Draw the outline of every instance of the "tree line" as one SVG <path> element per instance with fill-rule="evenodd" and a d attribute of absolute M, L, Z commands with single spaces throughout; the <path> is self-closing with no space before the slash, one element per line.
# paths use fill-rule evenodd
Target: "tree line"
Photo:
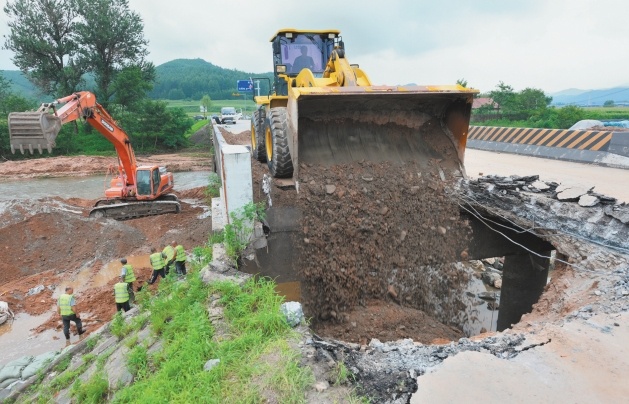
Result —
<path fill-rule="evenodd" d="M 543 128 L 568 129 L 577 122 L 584 119 L 612 119 L 617 116 L 603 115 L 598 111 L 588 111 L 578 106 L 570 105 L 557 108 L 550 105 L 552 101 L 552 97 L 546 95 L 541 89 L 531 88 L 526 88 L 520 91 L 515 91 L 512 86 L 500 81 L 494 90 L 479 94 L 477 98 L 488 98 L 492 101 L 474 110 L 472 114 L 471 124 L 493 126 L 509 126 Z M 467 88 L 467 83 L 464 79 L 456 81 Z M 622 118 L 627 114 L 619 114 L 617 118 Z"/>
<path fill-rule="evenodd" d="M 218 100 L 232 99 L 237 91 L 236 84 L 238 80 L 246 80 L 260 78 L 259 83 L 261 96 L 269 93 L 269 84 L 274 76 L 270 72 L 261 74 L 249 73 L 237 70 L 222 68 L 200 59 L 178 59 L 162 64 L 156 68 L 156 79 L 153 89 L 149 92 L 149 96 L 154 99 L 185 100 L 200 100 L 204 95 L 208 95 L 211 99 Z"/>
<path fill-rule="evenodd" d="M 156 77 L 155 68 L 152 62 L 145 59 L 148 53 L 143 23 L 139 14 L 130 9 L 128 0 L 9 0 L 3 8 L 8 18 L 9 33 L 5 38 L 4 48 L 14 52 L 13 62 L 25 76 L 42 94 L 58 98 L 83 90 L 92 91 L 100 104 L 104 106 L 127 132 L 138 151 L 177 148 L 186 144 L 185 131 L 193 123 L 181 109 L 166 109 L 166 104 L 148 99 L 148 93 L 152 90 Z M 100 137 L 89 127 L 79 125 L 77 136 L 72 138 L 70 128 L 63 128 L 57 140 L 58 151 L 67 153 L 82 152 L 80 144 L 92 150 L 107 142 L 103 139 L 91 140 Z M 8 134 L 5 122 L 0 130 L 0 153 L 7 154 Z M 11 105 L 12 97 L 18 97 L 5 86 L 4 105 Z M 93 88 L 88 88 L 86 77 L 93 78 Z M 18 105 L 10 108 L 24 107 Z"/>

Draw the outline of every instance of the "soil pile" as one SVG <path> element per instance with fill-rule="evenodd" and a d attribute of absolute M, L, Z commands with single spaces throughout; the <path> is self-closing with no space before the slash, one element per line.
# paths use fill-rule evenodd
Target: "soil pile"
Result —
<path fill-rule="evenodd" d="M 56 287 L 66 282 L 86 279 L 82 287 L 74 289 L 80 303 L 84 321 L 93 330 L 110 320 L 115 311 L 112 292 L 115 279 L 102 286 L 91 283 L 105 264 L 125 256 L 148 254 L 152 245 L 161 249 L 174 240 L 188 248 L 206 243 L 208 231 L 211 227 L 211 217 L 206 217 L 204 207 L 182 202 L 182 213 L 140 218 L 121 222 L 109 219 L 98 220 L 87 218 L 87 214 L 94 201 L 73 198 L 65 200 L 58 198 L 50 198 L 41 200 L 10 204 L 0 216 L 0 237 L 3 241 L 2 251 L 12 258 L 0 261 L 0 295 L 16 313 L 25 312 L 32 315 L 43 314 L 55 307 L 57 294 Z M 148 264 L 144 267 L 134 267 L 138 286 L 148 280 L 152 272 Z M 59 329 L 61 321 L 53 314 L 46 322 L 37 328 L 38 333 L 49 328 Z M 204 195 L 204 187 L 183 191 L 179 197 L 194 198 Z M 33 293 L 31 289 L 40 287 L 44 286 L 43 290 Z M 92 274 L 86 278 L 85 272 Z"/>
<path fill-rule="evenodd" d="M 422 289 L 435 287 L 421 282 L 429 271 L 428 267 L 458 260 L 470 235 L 468 226 L 459 218 L 459 208 L 455 198 L 449 198 L 449 188 L 456 178 L 448 177 L 433 161 L 431 171 L 413 162 L 400 166 L 383 163 L 364 162 L 330 167 L 314 166 L 302 166 L 300 173 L 300 192 L 296 201 L 302 212 L 301 232 L 296 243 L 302 257 L 297 264 L 301 274 L 306 311 L 316 319 L 323 320 L 333 319 L 343 322 L 349 320 L 344 313 L 358 305 L 365 306 L 368 299 L 387 299 L 412 307 L 421 308 L 431 304 Z M 446 295 L 456 293 L 467 283 L 468 277 L 457 270 L 442 273 L 441 291 Z"/>

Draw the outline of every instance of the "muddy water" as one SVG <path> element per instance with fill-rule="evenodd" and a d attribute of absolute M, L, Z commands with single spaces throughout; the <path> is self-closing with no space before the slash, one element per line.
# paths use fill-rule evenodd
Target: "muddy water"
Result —
<path fill-rule="evenodd" d="M 87 199 L 97 199 L 104 195 L 104 190 L 110 186 L 106 180 L 112 178 L 101 175 L 97 176 L 81 177 L 71 177 L 49 178 L 34 179 L 15 181 L 0 181 L 0 201 L 35 199 L 58 196 L 65 198 L 73 197 Z M 174 173 L 175 191 L 182 191 L 198 187 L 207 185 L 210 171 L 195 171 L 191 172 L 182 172 Z"/>
<path fill-rule="evenodd" d="M 0 366 L 26 355 L 36 355 L 65 347 L 65 340 L 60 330 L 48 330 L 38 334 L 31 332 L 47 320 L 53 312 L 54 305 L 50 311 L 39 316 L 31 316 L 25 313 L 18 313 L 14 321 L 0 326 Z M 74 275 L 70 276 L 68 280 L 57 285 L 52 298 L 57 299 L 63 292 L 66 286 L 73 286 L 75 293 L 79 293 L 89 288 L 103 286 L 120 275 L 122 263 L 116 260 L 105 264 L 99 271 L 92 271 L 88 269 L 80 271 Z M 150 265 L 149 255 L 127 256 L 128 263 L 135 267 L 145 267 Z M 76 342 L 78 337 L 72 335 L 71 342 Z"/>
<path fill-rule="evenodd" d="M 119 260 L 115 260 L 106 264 L 99 270 L 95 272 L 88 268 L 80 271 L 73 276 L 70 276 L 68 280 L 61 283 L 57 286 L 53 294 L 54 299 L 59 297 L 63 292 L 67 286 L 72 286 L 76 294 L 90 288 L 94 288 L 103 286 L 110 282 L 112 279 L 116 279 L 120 276 L 122 265 Z M 135 268 L 144 267 L 150 267 L 149 255 L 148 255 L 129 256 L 125 257 L 130 265 Z"/>
<path fill-rule="evenodd" d="M 34 334 L 30 331 L 46 321 L 51 313 L 46 313 L 39 316 L 31 316 L 25 313 L 19 313 L 13 322 L 0 325 L 0 368 L 7 363 L 24 356 L 29 355 L 35 356 L 50 351 L 59 350 L 65 347 L 65 340 L 62 334 L 51 330 L 46 331 L 40 334 Z M 78 338 L 73 336 L 73 342 Z"/>

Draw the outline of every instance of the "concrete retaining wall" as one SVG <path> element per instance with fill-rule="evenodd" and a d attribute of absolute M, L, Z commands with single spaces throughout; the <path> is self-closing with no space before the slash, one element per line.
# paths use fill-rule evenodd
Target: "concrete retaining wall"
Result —
<path fill-rule="evenodd" d="M 621 168 L 629 168 L 629 132 L 594 131 L 528 128 L 517 128 L 470 126 L 467 144 L 469 148 L 518 154 L 563 160 L 597 164 Z"/>

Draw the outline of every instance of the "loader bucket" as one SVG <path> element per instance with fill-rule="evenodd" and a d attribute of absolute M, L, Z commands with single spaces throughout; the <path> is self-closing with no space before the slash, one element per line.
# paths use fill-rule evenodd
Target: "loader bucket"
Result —
<path fill-rule="evenodd" d="M 50 153 L 55 145 L 55 140 L 61 128 L 61 121 L 57 116 L 44 112 L 14 112 L 9 114 L 8 122 L 11 148 L 12 153 L 19 149 L 23 155 L 26 148 L 32 154 L 36 148 L 41 155 L 44 148 Z"/>
<path fill-rule="evenodd" d="M 438 161 L 441 168 L 464 175 L 463 163 L 474 90 L 468 90 L 458 86 L 432 87 L 411 86 L 407 87 L 351 88 L 345 87 L 330 89 L 299 89 L 300 93 L 292 106 L 298 114 L 296 143 L 292 144 L 293 166 L 298 167 L 300 163 L 329 165 L 361 161 L 402 163 L 412 161 L 419 163 L 422 167 Z"/>

